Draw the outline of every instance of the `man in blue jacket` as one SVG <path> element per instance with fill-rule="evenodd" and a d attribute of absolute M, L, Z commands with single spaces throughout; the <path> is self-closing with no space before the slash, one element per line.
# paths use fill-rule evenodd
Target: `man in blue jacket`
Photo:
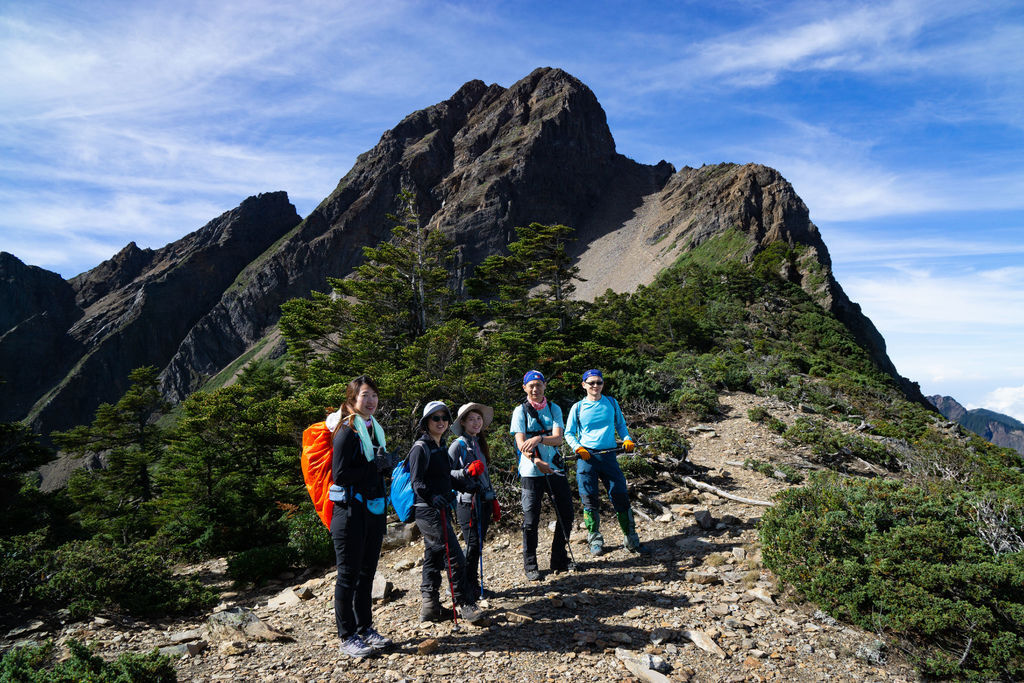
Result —
<path fill-rule="evenodd" d="M 577 455 L 577 482 L 584 509 L 584 520 L 588 533 L 588 541 L 591 554 L 597 557 L 604 552 L 604 538 L 600 531 L 599 502 L 599 480 L 607 490 L 625 539 L 625 547 L 632 553 L 646 553 L 648 549 L 640 544 L 628 496 L 627 483 L 617 460 L 618 443 L 615 435 L 622 439 L 622 451 L 632 453 L 636 445 L 631 439 L 620 407 L 615 399 L 602 395 L 604 384 L 601 370 L 591 369 L 582 374 L 582 385 L 588 395 L 571 407 L 565 430 L 565 439 Z"/>

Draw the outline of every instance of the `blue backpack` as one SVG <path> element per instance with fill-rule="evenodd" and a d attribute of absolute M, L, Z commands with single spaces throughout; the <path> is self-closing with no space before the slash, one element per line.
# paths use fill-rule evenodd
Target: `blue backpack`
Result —
<path fill-rule="evenodd" d="M 391 503 L 397 515 L 402 522 L 409 522 L 412 518 L 415 499 L 411 484 L 411 474 L 407 458 L 393 469 L 390 494 Z"/>

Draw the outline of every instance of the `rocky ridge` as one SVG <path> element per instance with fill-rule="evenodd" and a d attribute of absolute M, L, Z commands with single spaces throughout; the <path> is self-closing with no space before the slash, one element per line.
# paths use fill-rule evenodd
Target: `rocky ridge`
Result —
<path fill-rule="evenodd" d="M 104 657 L 159 647 L 176 657 L 179 680 L 310 681 L 345 680 L 426 681 L 584 680 L 703 681 L 916 681 L 913 669 L 893 653 L 887 653 L 873 635 L 841 624 L 779 589 L 775 577 L 762 566 L 755 524 L 765 508 L 732 501 L 681 484 L 667 471 L 658 478 L 632 487 L 652 504 L 634 500 L 641 537 L 655 552 L 649 559 L 626 553 L 616 528 L 605 530 L 611 552 L 597 559 L 588 555 L 582 529 L 574 532 L 573 546 L 579 570 L 533 583 L 523 579 L 518 534 L 514 524 L 499 525 L 484 549 L 485 586 L 497 594 L 484 603 L 488 625 L 416 624 L 422 543 L 401 544 L 383 553 L 379 568 L 374 625 L 397 642 L 394 649 L 370 660 L 356 661 L 338 655 L 333 613 L 333 572 L 319 570 L 284 576 L 260 589 L 225 593 L 214 614 L 185 620 L 135 621 L 110 616 L 51 629 L 39 621 L 34 631 L 9 634 L 4 644 L 52 636 L 62 643 L 71 637 L 93 641 Z M 789 424 L 800 414 L 799 408 L 739 392 L 720 396 L 727 416 L 714 424 L 678 424 L 692 438 L 690 460 L 705 473 L 699 478 L 742 497 L 765 500 L 790 485 L 741 466 L 747 457 L 807 470 L 817 467 L 802 448 L 791 448 L 764 427 L 747 419 L 747 409 L 761 405 Z M 224 560 L 188 568 L 212 582 L 224 583 Z M 548 547 L 552 527 L 542 528 L 541 548 Z"/>
<path fill-rule="evenodd" d="M 143 365 L 164 367 L 194 324 L 214 305 L 242 267 L 246 265 L 300 220 L 283 191 L 250 197 L 200 229 L 158 250 L 141 250 L 133 242 L 108 261 L 66 282 L 50 272 L 51 286 L 57 288 L 59 307 L 43 304 L 39 312 L 25 311 L 0 341 L 0 373 L 9 381 L 20 378 L 20 373 L 39 373 L 47 379 L 18 385 L 17 400 L 28 405 L 27 415 L 5 404 L 4 419 L 26 419 L 42 433 L 90 422 L 98 403 L 116 401 L 128 387 L 128 372 Z M 10 286 L 27 294 L 40 291 L 24 278 Z M 53 319 L 48 334 L 38 326 L 49 317 Z M 10 273 L 12 257 L 6 255 L 4 267 Z"/>
<path fill-rule="evenodd" d="M 953 398 L 948 396 L 934 395 L 927 397 L 929 402 L 937 408 L 942 415 L 997 446 L 1011 448 L 1024 456 L 1024 424 L 1010 416 L 983 409 L 968 410 Z"/>
<path fill-rule="evenodd" d="M 326 277 L 344 277 L 362 260 L 362 247 L 377 244 L 389 235 L 388 213 L 398 213 L 397 196 L 402 189 L 412 191 L 420 220 L 449 234 L 458 245 L 461 276 L 488 255 L 502 252 L 514 236 L 514 227 L 532 222 L 567 224 L 576 230 L 575 252 L 586 282 L 577 292 L 588 299 L 610 288 L 623 292 L 651 279 L 684 252 L 731 231 L 740 238 L 732 256 L 750 261 L 766 246 L 779 241 L 800 249 L 799 259 L 783 265 L 782 275 L 799 284 L 847 325 L 882 369 L 900 380 L 908 396 L 923 401 L 916 386 L 900 377 L 886 355 L 883 338 L 833 279 L 829 254 L 803 203 L 778 171 L 759 165 L 721 164 L 677 170 L 666 161 L 646 166 L 618 154 L 604 112 L 591 89 L 560 69 L 539 68 L 508 88 L 469 80 L 447 100 L 408 115 L 359 158 L 329 196 L 301 222 L 282 192 L 252 198 L 200 230 L 160 250 L 144 250 L 131 243 L 111 259 L 62 285 L 62 294 L 11 327 L 0 327 L 0 376 L 19 377 L 19 359 L 44 370 L 18 389 L 25 394 L 4 405 L 6 419 L 28 419 L 42 434 L 88 421 L 99 402 L 116 399 L 126 388 L 128 370 L 148 363 L 162 368 L 161 389 L 172 402 L 182 400 L 232 364 L 266 351 L 284 300 L 326 288 Z M 31 293 L 49 286 L 25 275 L 13 285 Z"/>

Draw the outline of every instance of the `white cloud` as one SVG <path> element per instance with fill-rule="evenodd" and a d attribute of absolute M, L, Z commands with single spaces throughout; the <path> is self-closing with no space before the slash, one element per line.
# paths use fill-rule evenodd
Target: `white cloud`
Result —
<path fill-rule="evenodd" d="M 1011 416 L 1020 421 L 1024 422 L 1024 385 L 1012 387 L 1000 387 L 992 391 L 980 401 L 980 405 L 968 405 L 968 409 L 984 408 Z"/>

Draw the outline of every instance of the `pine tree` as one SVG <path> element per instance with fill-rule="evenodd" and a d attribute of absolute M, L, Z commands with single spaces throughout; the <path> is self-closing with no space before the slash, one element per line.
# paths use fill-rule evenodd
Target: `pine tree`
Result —
<path fill-rule="evenodd" d="M 531 223 L 528 227 L 516 227 L 518 239 L 508 245 L 509 255 L 491 255 L 479 265 L 467 285 L 471 294 L 492 300 L 486 310 L 477 306 L 476 311 L 490 310 L 494 312 L 496 321 L 507 326 L 528 324 L 543 336 L 548 331 L 540 326 L 554 324 L 554 331 L 561 335 L 568 333 L 586 308 L 583 303 L 572 299 L 576 281 L 583 281 L 566 248 L 571 239 L 572 228 L 562 225 L 546 225 Z"/>
<path fill-rule="evenodd" d="M 165 413 L 169 407 L 158 392 L 158 368 L 148 366 L 133 370 L 129 375 L 132 385 L 116 404 L 102 404 L 98 407 L 92 424 L 77 427 L 65 432 L 54 432 L 52 437 L 62 450 L 80 457 L 88 455 L 100 456 L 107 463 L 103 469 L 95 471 L 77 470 L 69 482 L 68 492 L 80 509 L 78 514 L 84 527 L 107 534 L 123 544 L 148 536 L 152 529 L 150 503 L 156 495 L 152 479 L 152 469 L 163 453 L 165 432 L 156 422 L 156 418 Z"/>

